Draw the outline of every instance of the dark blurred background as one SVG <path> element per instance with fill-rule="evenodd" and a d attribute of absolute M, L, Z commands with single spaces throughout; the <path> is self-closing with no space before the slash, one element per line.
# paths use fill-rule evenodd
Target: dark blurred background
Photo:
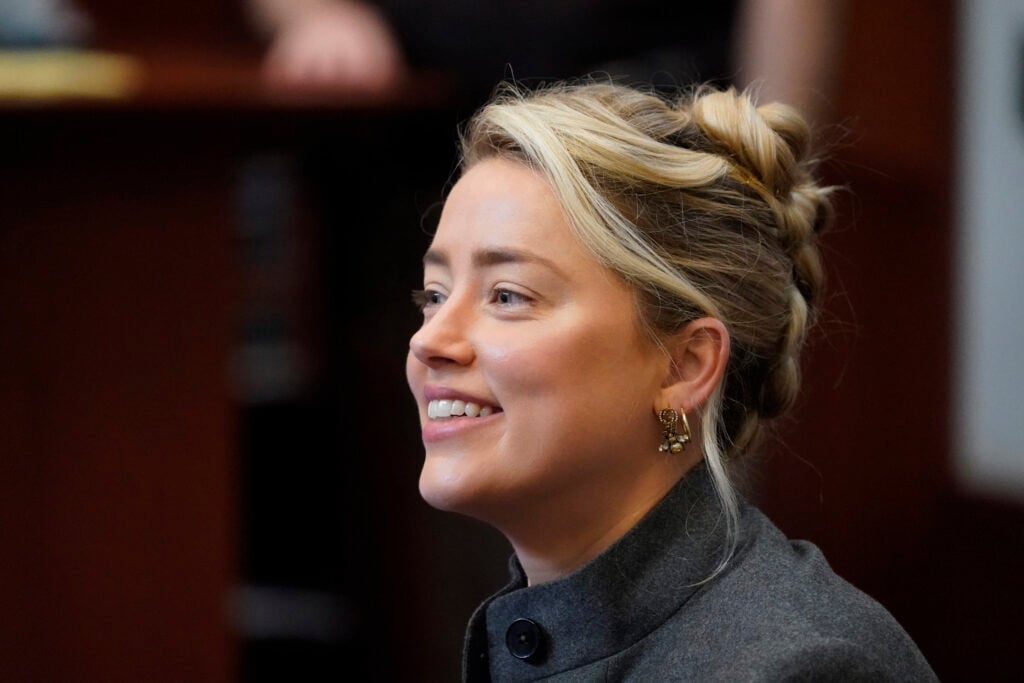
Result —
<path fill-rule="evenodd" d="M 884 603 L 910 632 L 943 680 L 1017 680 L 1024 573 L 1024 457 L 1011 449 L 994 477 L 971 439 L 969 340 L 962 303 L 978 261 L 965 260 L 964 166 L 964 75 L 982 61 L 967 38 L 978 5 L 1003 10 L 1012 23 L 1015 66 L 992 88 L 1024 103 L 1024 17 L 1008 3 L 848 2 L 803 22 L 778 14 L 783 2 L 724 3 L 711 9 L 679 3 L 566 2 L 555 10 L 538 3 L 380 3 L 366 24 L 392 38 L 400 61 L 369 78 L 318 64 L 304 46 L 348 44 L 323 32 L 328 23 L 289 15 L 316 2 L 173 2 L 0 0 L 0 681 L 452 680 L 457 678 L 463 626 L 475 604 L 503 583 L 508 546 L 496 533 L 473 521 L 433 511 L 417 497 L 420 448 L 414 408 L 404 383 L 404 350 L 419 318 L 407 295 L 420 281 L 419 261 L 454 166 L 456 128 L 504 76 L 531 82 L 598 70 L 636 83 L 760 82 L 763 94 L 795 100 L 809 111 L 835 159 L 822 170 L 841 191 L 839 225 L 826 241 L 831 287 L 826 313 L 807 355 L 805 397 L 752 477 L 750 493 L 789 535 L 817 542 L 839 573 Z M 1021 159 L 1023 114 L 1005 142 Z"/>

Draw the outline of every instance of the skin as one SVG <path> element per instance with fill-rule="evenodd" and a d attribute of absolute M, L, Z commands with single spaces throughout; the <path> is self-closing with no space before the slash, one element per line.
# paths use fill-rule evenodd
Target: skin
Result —
<path fill-rule="evenodd" d="M 254 22 L 272 36 L 272 44 L 266 56 L 263 70 L 265 80 L 270 87 L 283 92 L 327 93 L 372 96 L 386 96 L 398 93 L 408 76 L 408 69 L 396 37 L 384 16 L 372 4 L 350 0 L 252 0 L 251 7 Z"/>
<path fill-rule="evenodd" d="M 720 321 L 708 318 L 693 322 L 662 349 L 649 340 L 638 325 L 633 291 L 578 243 L 551 188 L 542 176 L 515 161 L 489 158 L 470 169 L 452 190 L 424 266 L 424 325 L 411 339 L 406 371 L 424 429 L 425 456 L 419 491 L 432 506 L 476 517 L 498 528 L 512 543 L 532 585 L 570 573 L 608 547 L 648 512 L 701 457 L 695 445 L 678 455 L 658 453 L 661 436 L 656 412 L 666 407 L 695 410 L 720 381 L 728 353 L 728 338 Z M 429 419 L 428 399 L 451 395 L 496 407 L 493 416 Z"/>
<path fill-rule="evenodd" d="M 780 101 L 797 107 L 813 122 L 821 123 L 828 118 L 830 101 L 833 97 L 837 60 L 842 39 L 843 18 L 846 3 L 842 0 L 746 0 L 740 7 L 734 42 L 734 60 L 738 68 L 737 85 L 756 89 L 762 102 Z"/>

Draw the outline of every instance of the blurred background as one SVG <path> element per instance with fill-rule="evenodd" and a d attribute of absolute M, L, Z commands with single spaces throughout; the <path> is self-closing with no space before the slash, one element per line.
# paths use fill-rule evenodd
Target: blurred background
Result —
<path fill-rule="evenodd" d="M 1019 680 L 1024 563 L 1024 367 L 1015 353 L 1024 343 L 1024 193 L 1024 8 L 1019 1 L 742 0 L 722 3 L 574 1 L 559 2 L 220 0 L 136 3 L 125 0 L 0 0 L 0 681 L 446 681 L 458 678 L 462 630 L 473 607 L 504 582 L 508 547 L 498 535 L 475 522 L 431 510 L 416 493 L 422 446 L 403 375 L 407 340 L 419 321 L 407 293 L 420 283 L 419 261 L 453 170 L 457 127 L 503 77 L 534 83 L 596 71 L 624 81 L 666 87 L 698 80 L 747 85 L 805 108 L 834 158 L 822 172 L 840 186 L 840 221 L 826 241 L 831 287 L 822 324 L 807 353 L 805 397 L 757 468 L 748 492 L 790 536 L 814 540 L 842 575 L 884 603 L 910 632 L 943 680 Z"/>

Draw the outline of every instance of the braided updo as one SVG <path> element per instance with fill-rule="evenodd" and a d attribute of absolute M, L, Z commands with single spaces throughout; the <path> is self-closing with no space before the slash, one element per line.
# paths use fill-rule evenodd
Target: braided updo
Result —
<path fill-rule="evenodd" d="M 578 238 L 604 264 L 630 283 L 638 294 L 639 319 L 656 341 L 666 339 L 703 315 L 719 318 L 729 331 L 731 346 L 725 379 L 702 408 L 703 452 L 724 507 L 729 535 L 734 544 L 738 507 L 726 464 L 752 449 L 769 421 L 783 414 L 795 401 L 799 385 L 799 353 L 819 300 L 824 277 L 816 239 L 830 220 L 829 188 L 818 185 L 813 177 L 808 126 L 796 111 L 779 103 L 758 107 L 747 94 L 703 88 L 673 101 L 625 87 L 606 84 L 558 85 L 528 94 L 507 88 L 471 120 L 462 138 L 465 167 L 495 155 L 519 160 L 542 172 L 550 182 Z"/>

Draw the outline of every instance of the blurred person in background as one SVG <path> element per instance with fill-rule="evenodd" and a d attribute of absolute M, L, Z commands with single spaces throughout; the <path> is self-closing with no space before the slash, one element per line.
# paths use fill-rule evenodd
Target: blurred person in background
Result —
<path fill-rule="evenodd" d="M 412 70 L 437 70 L 453 80 L 458 92 L 468 93 L 474 108 L 502 78 L 554 80 L 602 71 L 622 81 L 671 87 L 692 82 L 716 81 L 744 86 L 757 82 L 764 97 L 792 103 L 814 120 L 827 102 L 836 49 L 841 3 L 806 0 L 744 0 L 709 3 L 667 2 L 663 0 L 571 0 L 555 3 L 526 0 L 504 2 L 388 0 L 248 0 L 252 23 L 271 41 L 265 62 L 266 79 L 273 87 L 288 90 L 322 90 L 384 96 L 401 88 Z"/>

